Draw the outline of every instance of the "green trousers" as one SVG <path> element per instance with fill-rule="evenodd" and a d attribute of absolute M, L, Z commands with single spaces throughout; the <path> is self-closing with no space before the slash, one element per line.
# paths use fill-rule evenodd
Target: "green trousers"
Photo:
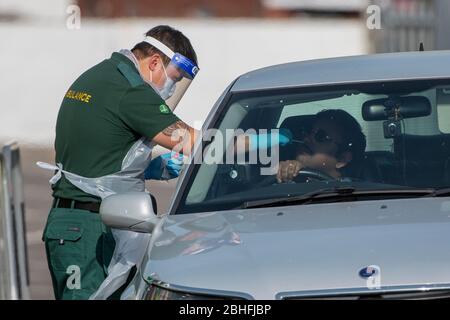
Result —
<path fill-rule="evenodd" d="M 84 210 L 65 208 L 52 208 L 49 214 L 43 237 L 45 243 L 46 253 L 56 299 L 88 299 L 99 287 L 107 275 L 107 269 L 111 260 L 115 245 L 114 239 L 110 229 L 103 224 L 99 214 Z M 121 292 L 116 292 L 112 298 L 119 298 Z"/>

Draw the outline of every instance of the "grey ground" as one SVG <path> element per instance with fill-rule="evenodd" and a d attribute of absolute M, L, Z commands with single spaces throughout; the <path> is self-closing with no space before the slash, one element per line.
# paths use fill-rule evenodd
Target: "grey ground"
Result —
<path fill-rule="evenodd" d="M 21 148 L 22 166 L 24 181 L 26 222 L 29 264 L 30 278 L 30 293 L 32 299 L 54 299 L 49 272 L 48 270 L 44 246 L 41 240 L 42 233 L 52 199 L 50 186 L 48 182 L 52 174 L 50 171 L 46 171 L 39 168 L 35 165 L 36 161 L 44 161 L 50 163 L 54 163 L 54 155 L 53 150 L 47 149 L 39 149 Z M 157 199 L 159 213 L 164 212 L 166 209 L 173 192 L 176 181 L 169 182 L 151 182 L 146 187 L 154 194 Z"/>

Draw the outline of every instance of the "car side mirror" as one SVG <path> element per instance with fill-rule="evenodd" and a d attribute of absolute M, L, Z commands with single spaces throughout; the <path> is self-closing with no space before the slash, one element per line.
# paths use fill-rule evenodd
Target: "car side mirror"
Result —
<path fill-rule="evenodd" d="M 151 194 L 143 192 L 129 192 L 131 193 L 116 194 L 109 196 L 102 200 L 100 208 L 100 213 L 102 221 L 109 227 L 119 229 L 145 233 L 151 233 L 156 225 L 160 220 L 155 213 L 156 209 L 156 202 Z"/>

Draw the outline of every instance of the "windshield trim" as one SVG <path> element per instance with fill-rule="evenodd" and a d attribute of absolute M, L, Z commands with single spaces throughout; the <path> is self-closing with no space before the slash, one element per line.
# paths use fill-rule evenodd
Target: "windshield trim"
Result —
<path fill-rule="evenodd" d="M 264 91 L 264 92 L 271 91 L 299 89 L 309 89 L 317 87 L 339 86 L 356 85 L 354 84 L 363 85 L 368 85 L 378 83 L 397 83 L 414 81 L 415 82 L 442 81 L 446 81 L 450 80 L 450 78 L 445 76 L 439 76 L 435 77 L 428 77 L 406 78 L 397 78 L 381 79 L 359 80 L 358 81 L 352 80 L 337 82 L 320 82 L 309 84 L 294 85 L 279 87 L 263 87 L 259 89 L 244 89 L 230 90 L 234 94 L 240 94 L 257 92 Z"/>
<path fill-rule="evenodd" d="M 185 174 L 181 177 L 182 181 L 175 191 L 176 193 L 170 206 L 168 212 L 169 215 L 178 213 L 176 213 L 182 200 L 185 201 L 187 195 L 186 191 L 189 183 L 189 188 L 193 182 L 192 178 L 197 174 L 200 164 L 191 163 L 187 166 Z M 211 119 L 209 120 L 206 124 L 205 129 L 214 128 L 224 115 L 222 112 L 225 107 L 229 105 L 228 103 L 233 96 L 232 92 L 230 90 L 233 86 L 235 82 L 240 78 L 238 76 L 229 86 L 227 92 L 224 92 L 223 96 L 222 101 L 220 101 L 221 97 L 219 98 L 217 107 L 212 109 L 209 113 L 212 113 L 212 117 L 210 118 L 210 114 L 206 117 Z M 194 156 L 190 157 L 194 160 L 197 152 L 203 152 L 204 145 L 202 141 L 197 150 L 194 150 Z"/>

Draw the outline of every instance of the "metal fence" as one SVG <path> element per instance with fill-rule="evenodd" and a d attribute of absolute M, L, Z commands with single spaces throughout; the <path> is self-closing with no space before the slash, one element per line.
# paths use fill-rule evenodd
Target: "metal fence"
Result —
<path fill-rule="evenodd" d="M 433 50 L 450 49 L 450 37 L 447 35 L 450 30 L 450 1 L 446 0 L 372 0 L 372 4 L 379 6 L 381 10 L 381 29 L 371 31 L 372 38 L 375 52 L 388 52 L 415 51 L 419 50 L 420 43 L 423 43 L 425 50 Z"/>
<path fill-rule="evenodd" d="M 29 279 L 27 249 L 26 240 L 24 198 L 23 184 L 19 148 L 16 143 L 10 143 L 3 147 L 0 154 L 0 299 L 29 299 Z"/>

